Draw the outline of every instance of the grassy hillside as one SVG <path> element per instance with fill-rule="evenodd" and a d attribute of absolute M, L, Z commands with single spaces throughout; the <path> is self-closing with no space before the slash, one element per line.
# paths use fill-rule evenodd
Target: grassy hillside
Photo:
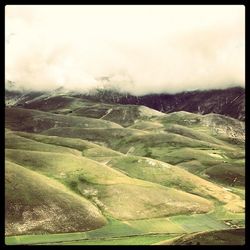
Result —
<path fill-rule="evenodd" d="M 80 107 L 80 108 L 73 111 L 72 111 L 71 115 L 75 115 L 79 116 L 88 117 L 98 118 L 114 122 L 121 125 L 125 127 L 127 127 L 133 124 L 139 119 L 147 118 L 156 116 L 164 116 L 164 114 L 155 110 L 148 108 L 144 106 L 128 105 L 117 105 L 103 104 L 97 103 L 90 106 Z"/>
<path fill-rule="evenodd" d="M 6 120 L 5 121 L 5 126 L 13 130 L 23 131 L 30 132 L 34 132 L 38 133 L 49 128 L 64 127 L 93 128 L 120 128 L 121 126 L 117 124 L 107 121 L 97 119 L 82 117 L 69 116 L 56 114 L 34 110 L 25 109 L 19 108 L 6 108 L 5 113 Z"/>
<path fill-rule="evenodd" d="M 69 147 L 65 147 L 61 144 L 62 145 L 56 145 L 39 142 L 31 139 L 26 138 L 15 133 L 11 132 L 6 132 L 5 135 L 5 148 L 12 149 L 18 149 L 35 151 L 54 152 L 63 153 L 67 153 L 75 155 L 82 155 L 79 151 Z M 25 135 L 29 135 L 28 133 L 24 133 Z M 31 136 L 33 135 L 32 133 Z"/>
<path fill-rule="evenodd" d="M 221 230 L 208 232 L 204 232 L 196 233 L 179 237 L 158 243 L 160 245 L 245 245 L 245 229 L 224 229 L 226 230 Z"/>
<path fill-rule="evenodd" d="M 147 134 L 148 132 L 143 131 L 134 129 L 114 128 L 107 129 L 101 128 L 85 128 L 65 127 L 62 127 L 58 128 L 53 128 L 43 131 L 42 134 L 46 135 L 50 135 L 64 137 L 74 138 L 78 138 L 91 141 L 111 148 L 116 150 L 119 146 L 117 145 L 126 138 L 128 138 L 132 136 L 138 136 Z"/>
<path fill-rule="evenodd" d="M 244 186 L 244 159 L 245 155 L 244 146 L 244 142 L 240 143 L 240 138 L 235 144 L 230 134 L 227 136 L 228 140 L 225 140 L 225 136 L 214 132 L 213 129 L 206 125 L 202 125 L 200 121 L 198 124 L 189 124 L 193 119 L 202 119 L 201 115 L 188 114 L 184 113 L 184 117 L 180 117 L 176 114 L 170 114 L 167 121 L 166 118 L 152 118 L 152 121 L 148 121 L 138 122 L 130 128 L 126 128 L 92 129 L 68 127 L 52 128 L 44 131 L 43 134 L 75 138 L 79 138 L 91 141 L 125 154 L 129 153 L 135 155 L 148 157 L 183 167 L 189 171 L 209 180 L 232 186 Z M 147 129 L 140 130 L 143 126 Z M 227 169 L 225 176 L 225 165 Z M 154 129 L 153 124 L 157 124 Z M 184 126 L 184 123 L 188 124 Z"/>
<path fill-rule="evenodd" d="M 106 220 L 96 206 L 84 198 L 74 193 L 58 182 L 14 163 L 7 161 L 5 171 L 5 229 L 6 235 L 43 233 L 45 232 L 49 233 L 83 231 L 97 228 L 103 226 L 106 222 Z"/>
<path fill-rule="evenodd" d="M 57 146 L 54 148 L 59 148 L 64 147 L 64 149 L 69 149 L 74 152 L 76 151 L 70 149 L 73 149 L 79 151 L 78 154 L 80 153 L 84 156 L 88 157 L 89 158 L 93 158 L 96 160 L 101 159 L 107 157 L 112 157 L 124 155 L 122 153 L 113 150 L 96 144 L 88 141 L 74 138 L 68 138 L 56 136 L 49 136 L 38 134 L 22 132 L 15 132 L 14 134 L 19 136 L 20 137 L 27 138 L 33 140 L 34 143 L 37 142 L 46 144 L 49 149 L 51 145 L 53 145 Z M 17 144 L 18 143 L 13 143 L 13 140 L 9 140 L 8 148 L 21 148 L 16 146 Z M 7 140 L 8 138 L 8 133 L 7 135 Z M 45 151 L 49 151 L 47 150 L 42 150 Z"/>
<path fill-rule="evenodd" d="M 41 152 L 42 151 L 31 151 L 7 149 L 6 154 L 7 159 L 43 174 L 53 177 L 66 185 L 76 192 L 81 194 L 92 201 L 104 211 L 110 214 L 116 218 L 125 219 L 155 217 L 179 213 L 196 212 L 206 212 L 211 210 L 213 206 L 211 202 L 203 198 L 170 188 L 167 188 L 153 183 L 131 178 L 118 171 L 89 159 L 69 154 Z"/>
<path fill-rule="evenodd" d="M 40 235 L 24 235 L 8 237 L 6 239 L 7 244 L 11 244 L 15 245 L 20 244 L 47 244 L 70 245 L 91 245 L 89 244 L 98 245 L 115 244 L 130 245 L 146 245 L 156 243 L 160 244 L 168 239 L 173 239 L 177 237 L 194 233 L 201 231 L 228 229 L 231 228 L 224 221 L 218 220 L 207 214 L 196 214 L 192 215 L 183 215 L 159 218 L 122 221 L 120 221 L 110 217 L 107 218 L 108 222 L 104 227 L 80 233 L 67 233 Z"/>
<path fill-rule="evenodd" d="M 180 166 L 193 173 L 212 181 L 231 186 L 244 186 L 245 182 L 244 161 L 245 154 L 244 147 L 244 128 L 243 123 L 230 118 L 217 115 L 207 115 L 203 116 L 186 112 L 179 112 L 161 116 L 142 118 L 129 128 L 118 128 L 116 124 L 106 124 L 106 121 L 95 119 L 55 114 L 14 108 L 15 109 L 7 109 L 7 119 L 6 123 L 7 127 L 25 131 L 40 131 L 44 134 L 58 136 L 58 141 L 60 137 L 69 137 L 91 141 L 105 147 L 88 149 L 83 154 L 88 157 L 100 156 L 99 161 L 102 161 L 101 157 L 119 155 L 108 149 L 112 149 L 127 154 L 127 153 L 157 159 L 171 164 Z M 21 124 L 16 121 L 22 120 Z"/>
<path fill-rule="evenodd" d="M 54 95 L 44 94 L 29 100 L 19 102 L 20 106 L 27 109 L 32 109 L 44 111 L 73 116 L 77 116 L 93 118 L 101 119 L 109 121 L 114 122 L 121 125 L 126 127 L 132 125 L 138 119 L 145 117 L 160 116 L 165 114 L 144 106 L 128 105 L 123 105 L 119 104 L 115 105 L 95 102 L 85 98 L 80 98 L 64 95 Z"/>
<path fill-rule="evenodd" d="M 191 174 L 177 166 L 175 166 L 147 158 L 138 157 L 130 155 L 126 156 L 120 153 L 84 140 L 75 139 L 52 136 L 48 136 L 21 132 L 16 132 L 17 138 L 14 137 L 14 133 L 6 133 L 6 148 L 30 149 L 42 151 L 68 152 L 77 155 L 81 152 L 83 156 L 102 162 L 132 177 L 158 183 L 165 186 L 172 187 L 203 196 L 209 195 L 223 202 L 228 202 L 228 200 L 222 198 L 222 195 L 234 197 L 231 193 L 211 183 Z M 25 141 L 25 138 L 29 138 L 33 140 Z M 33 144 L 37 143 L 37 149 Z M 228 176 L 224 174 L 224 179 Z M 21 143 L 23 139 L 25 143 Z M 39 148 L 42 144 L 43 148 Z M 51 145 L 57 145 L 56 147 Z M 48 150 L 46 147 L 47 144 Z"/>
<path fill-rule="evenodd" d="M 244 187 L 245 183 L 245 131 L 244 124 L 234 119 L 214 114 L 202 115 L 183 112 L 164 114 L 142 106 L 102 104 L 77 98 L 62 96 L 38 97 L 30 102 L 26 100 L 25 108 L 6 108 L 5 152 L 6 166 L 5 184 L 6 190 L 6 235 L 13 235 L 6 240 L 11 244 L 48 244 L 59 243 L 64 245 L 115 244 L 159 244 L 185 244 L 187 235 L 199 232 L 244 227 L 245 199 Z M 208 235 L 207 239 L 217 241 L 218 237 Z M 200 244 L 207 243 L 198 237 Z M 234 241 L 238 242 L 237 234 Z"/>
<path fill-rule="evenodd" d="M 227 205 L 226 205 L 226 209 L 233 212 L 244 212 L 244 203 L 242 199 L 237 195 L 233 194 L 226 189 L 220 186 L 205 180 L 177 166 L 175 166 L 162 162 L 148 158 L 139 157 L 133 156 L 123 156 L 119 157 L 115 157 L 106 164 L 120 170 L 125 173 L 132 177 L 145 180 L 152 182 L 158 183 L 168 187 L 172 187 L 207 198 L 209 197 L 215 199 Z"/>

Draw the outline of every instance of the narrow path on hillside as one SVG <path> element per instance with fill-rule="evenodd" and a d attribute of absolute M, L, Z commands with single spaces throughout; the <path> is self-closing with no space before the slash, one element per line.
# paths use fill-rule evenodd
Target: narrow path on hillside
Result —
<path fill-rule="evenodd" d="M 106 114 L 99 118 L 100 119 L 104 118 L 105 117 L 113 111 L 113 109 L 111 108 L 107 110 Z"/>

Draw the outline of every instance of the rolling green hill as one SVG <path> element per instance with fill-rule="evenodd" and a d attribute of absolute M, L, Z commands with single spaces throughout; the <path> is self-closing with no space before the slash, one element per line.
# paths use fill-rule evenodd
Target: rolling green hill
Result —
<path fill-rule="evenodd" d="M 131 242 L 135 244 L 143 243 L 148 244 L 183 244 L 177 239 L 183 239 L 193 233 L 225 229 L 244 225 L 245 199 L 244 189 L 245 181 L 245 129 L 243 123 L 235 119 L 213 114 L 203 115 L 179 111 L 167 115 L 142 106 L 102 104 L 87 100 L 64 95 L 46 98 L 39 96 L 31 102 L 27 102 L 23 107 L 6 107 L 5 135 L 6 183 L 6 228 L 7 242 L 15 244 L 21 243 L 30 244 L 50 244 L 55 243 L 66 244 L 127 244 Z"/>
<path fill-rule="evenodd" d="M 120 219 L 125 219 L 146 218 L 155 217 L 179 213 L 205 212 L 210 211 L 213 207 L 212 202 L 198 196 L 189 194 L 188 193 L 171 188 L 164 187 L 153 183 L 131 178 L 114 169 L 84 157 L 75 156 L 71 154 L 54 153 L 14 149 L 6 149 L 6 158 L 10 161 L 53 178 L 63 183 L 77 193 L 80 194 L 94 202 L 101 210 L 110 214 L 114 217 Z"/>
<path fill-rule="evenodd" d="M 88 127 L 95 128 L 121 128 L 121 126 L 117 124 L 107 121 L 97 119 L 82 117 L 69 116 L 56 114 L 34 110 L 18 108 L 6 108 L 5 113 L 6 118 L 5 123 L 6 127 L 15 130 L 38 133 L 45 130 L 52 128 L 61 127 L 67 127 L 88 128 Z"/>
<path fill-rule="evenodd" d="M 238 195 L 233 194 L 222 187 L 213 183 L 203 179 L 177 166 L 175 166 L 159 161 L 148 158 L 132 156 L 125 156 L 121 157 L 116 157 L 111 160 L 106 164 L 122 171 L 132 177 L 145 180 L 152 182 L 158 183 L 165 186 L 172 187 L 191 193 L 201 196 L 205 198 L 211 197 L 225 204 L 225 208 L 229 211 L 234 212 L 244 212 L 244 203 Z"/>
<path fill-rule="evenodd" d="M 45 232 L 50 233 L 65 232 L 84 231 L 97 228 L 103 226 L 106 222 L 106 220 L 96 206 L 83 197 L 77 195 L 60 183 L 50 178 L 11 162 L 7 161 L 5 171 L 5 204 L 6 208 L 5 223 L 5 229 L 6 235 L 28 234 L 41 233 Z"/>
<path fill-rule="evenodd" d="M 210 115 L 204 116 L 184 112 L 180 114 L 170 114 L 163 117 L 151 118 L 146 121 L 138 122 L 134 125 L 128 128 L 112 128 L 104 129 L 100 128 L 96 129 L 85 128 L 65 127 L 52 128 L 41 132 L 44 134 L 62 137 L 79 138 L 93 142 L 120 152 L 124 154 L 131 154 L 139 156 L 149 157 L 175 165 L 181 166 L 192 173 L 197 174 L 203 178 L 228 185 L 244 186 L 245 181 L 244 170 L 244 159 L 245 155 L 244 146 L 243 128 L 240 130 L 242 123 L 233 121 L 229 127 L 231 129 L 216 130 L 203 121 L 207 116 L 211 117 Z M 229 118 L 225 118 L 224 124 L 226 124 Z M 219 117 L 221 123 L 222 117 Z M 226 174 L 224 176 L 226 166 Z M 230 121 L 234 119 L 230 118 Z"/>
<path fill-rule="evenodd" d="M 27 98 L 31 100 L 18 102 L 20 106 L 26 109 L 37 110 L 51 112 L 58 114 L 68 115 L 73 116 L 77 116 L 101 119 L 109 121 L 114 122 L 121 125 L 126 127 L 132 125 L 138 119 L 156 116 L 163 116 L 164 114 L 158 111 L 149 108 L 145 106 L 127 105 L 123 105 L 119 104 L 115 105 L 103 103 L 96 102 L 85 98 L 79 98 L 70 96 L 62 95 L 51 95 L 45 94 L 34 98 L 31 96 Z"/>

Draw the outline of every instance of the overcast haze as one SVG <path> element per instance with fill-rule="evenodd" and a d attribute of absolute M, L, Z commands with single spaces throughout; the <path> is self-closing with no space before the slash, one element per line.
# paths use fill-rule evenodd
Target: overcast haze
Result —
<path fill-rule="evenodd" d="M 132 6 L 19 6 L 9 6 L 5 10 L 6 68 L 6 79 L 16 82 L 20 86 L 38 90 L 55 88 L 61 86 L 69 89 L 84 90 L 107 85 L 136 94 L 141 94 L 167 92 L 172 93 L 197 89 L 225 88 L 232 86 L 245 86 L 245 10 L 243 5 L 219 6 L 170 6 L 166 5 Z M 109 77 L 103 81 L 100 77 Z"/>

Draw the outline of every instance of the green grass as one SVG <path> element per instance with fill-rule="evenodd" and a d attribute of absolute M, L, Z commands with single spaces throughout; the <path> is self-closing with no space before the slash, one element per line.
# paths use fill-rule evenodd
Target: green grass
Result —
<path fill-rule="evenodd" d="M 107 212 L 116 218 L 121 219 L 150 218 L 169 215 L 179 213 L 189 213 L 194 211 L 199 212 L 209 212 L 213 207 L 211 202 L 201 197 L 189 194 L 185 192 L 170 188 L 165 187 L 154 183 L 141 180 L 135 178 L 131 178 L 119 171 L 84 157 L 67 154 L 33 151 L 6 149 L 6 159 L 53 178 L 68 186 L 73 191 L 86 197 L 103 210 Z"/>
<path fill-rule="evenodd" d="M 11 132 L 7 133 L 6 132 L 5 141 L 5 148 L 8 149 L 17 149 L 34 151 L 53 152 L 69 154 L 77 155 L 81 155 L 81 152 L 80 152 L 69 147 L 64 147 L 62 144 L 58 145 L 54 145 L 41 142 L 27 138 L 22 137 L 22 135 L 17 134 Z M 24 133 L 27 134 L 29 133 Z"/>
<path fill-rule="evenodd" d="M 44 243 L 51 244 L 53 243 L 58 244 L 95 244 L 93 243 L 100 244 L 110 243 L 119 244 L 149 244 L 157 242 L 177 235 L 183 232 L 176 226 L 172 226 L 171 230 L 163 230 L 163 224 L 161 230 L 156 230 L 153 234 L 151 231 L 150 224 L 155 228 L 161 224 L 160 219 L 144 220 L 136 221 L 129 221 L 130 225 L 129 226 L 128 221 L 119 221 L 109 217 L 108 220 L 108 224 L 107 224 L 101 228 L 94 230 L 85 232 L 62 234 L 52 234 L 34 235 L 30 235 L 14 236 L 6 237 L 6 244 L 12 245 L 21 244 L 40 244 Z M 172 224 L 165 218 L 161 218 L 165 223 L 166 227 Z M 140 224 L 144 221 L 144 225 Z"/>
<path fill-rule="evenodd" d="M 151 219 L 135 220 L 126 221 L 125 223 L 131 227 L 140 231 L 140 232 L 147 233 L 161 233 L 178 234 L 185 233 L 185 230 L 177 224 L 170 221 L 170 219 L 171 217 L 167 218 L 155 218 Z"/>
<path fill-rule="evenodd" d="M 173 235 L 169 235 L 168 234 L 164 235 L 156 235 L 136 236 L 126 237 L 114 239 L 90 240 L 86 240 L 71 242 L 63 242 L 59 245 L 150 245 L 158 242 L 163 240 L 170 239 L 174 236 Z"/>
<path fill-rule="evenodd" d="M 176 124 L 167 124 L 163 127 L 165 131 L 170 132 L 184 136 L 202 141 L 209 142 L 213 144 L 224 145 L 226 144 L 222 141 L 212 136 L 207 133 L 203 132 L 201 132 L 193 128 L 189 128 L 189 127 Z"/>
<path fill-rule="evenodd" d="M 49 233 L 77 231 L 85 231 L 103 226 L 106 222 L 106 220 L 98 209 L 89 201 L 83 197 L 75 194 L 60 183 L 52 179 L 25 168 L 19 165 L 6 161 L 5 178 L 5 203 L 6 209 L 5 220 L 6 224 L 5 229 L 7 235 L 25 234 L 40 233 L 45 232 Z"/>
<path fill-rule="evenodd" d="M 199 181 L 199 178 L 184 170 L 183 170 L 177 166 L 175 166 L 148 158 L 132 156 L 122 156 L 120 157 L 116 157 L 111 159 L 107 164 L 112 167 L 116 169 L 120 170 L 126 173 L 132 177 L 150 181 L 169 187 L 173 187 L 191 193 L 202 195 L 202 194 L 197 187 L 197 181 Z M 194 178 L 196 181 L 195 183 Z"/>
<path fill-rule="evenodd" d="M 232 219 L 245 220 L 245 213 L 235 213 L 231 212 L 224 208 L 226 207 L 222 205 L 217 205 L 214 211 L 210 212 L 210 215 L 218 220 L 228 220 Z"/>
<path fill-rule="evenodd" d="M 71 116 L 76 116 L 103 119 L 114 122 L 121 125 L 126 127 L 134 123 L 138 119 L 144 117 L 149 117 L 153 115 L 158 116 L 162 113 L 144 106 L 130 105 L 122 105 L 118 104 L 114 105 L 111 104 L 99 103 L 74 97 L 70 97 L 65 95 L 61 95 L 59 96 L 52 96 L 48 98 L 44 99 L 40 98 L 24 105 L 25 108 L 36 109 L 44 111 L 52 112 L 58 114 L 67 114 Z"/>
<path fill-rule="evenodd" d="M 84 232 L 81 232 L 77 233 L 73 233 L 55 234 L 31 235 L 27 235 L 13 236 L 5 237 L 5 241 L 6 245 L 10 245 L 29 244 L 33 244 L 48 243 L 59 242 L 68 241 L 72 241 L 81 240 L 86 238 L 86 233 Z"/>
<path fill-rule="evenodd" d="M 202 231 L 226 229 L 230 227 L 222 221 L 218 220 L 207 214 L 202 215 L 198 214 L 192 216 L 188 215 L 174 216 L 166 218 L 159 218 L 139 220 L 119 221 L 109 217 L 106 225 L 101 228 L 82 233 L 57 234 L 45 235 L 34 235 L 18 236 L 6 237 L 6 244 L 40 244 L 44 243 L 48 244 L 71 245 L 106 245 L 132 245 L 130 244 L 142 245 L 153 244 L 173 238 L 179 235 L 188 234 Z"/>
<path fill-rule="evenodd" d="M 222 229 L 245 225 L 244 202 L 245 155 L 241 124 L 233 120 L 214 115 L 204 116 L 181 112 L 155 117 L 151 117 L 150 111 L 128 106 L 118 107 L 108 105 L 102 108 L 95 103 L 84 103 L 77 100 L 66 100 L 66 105 L 59 106 L 52 111 L 62 114 L 15 108 L 6 108 L 6 158 L 7 162 L 6 181 L 7 202 L 6 231 L 9 235 L 25 234 L 23 235 L 6 237 L 6 244 L 51 244 L 60 242 L 60 244 L 101 245 L 152 244 L 167 240 L 180 234 Z M 233 132 L 239 134 L 239 139 L 234 139 L 225 133 L 227 124 L 231 126 Z M 62 101 L 66 98 L 52 99 L 50 104 Z M 82 116 L 92 114 L 96 119 L 87 118 Z M 236 176 L 238 180 L 233 187 L 232 182 Z M 54 234 L 54 232 L 70 232 L 63 234 Z M 118 123 L 124 126 L 133 125 L 128 128 L 121 127 Z M 104 119 L 117 122 L 115 124 Z M 104 225 L 106 216 L 108 223 Z M 14 132 L 9 129 L 20 130 Z M 75 233 L 72 231 L 85 231 Z"/>
<path fill-rule="evenodd" d="M 164 126 L 160 123 L 156 121 L 151 121 L 151 118 L 149 121 L 141 120 L 137 121 L 136 123 L 129 127 L 129 128 L 140 129 L 138 130 L 152 131 L 156 132 L 158 131 L 162 131 L 164 128 Z"/>
<path fill-rule="evenodd" d="M 102 203 L 107 212 L 111 214 L 113 217 L 124 220 L 150 218 L 168 216 L 175 214 L 184 214 L 196 212 L 202 213 L 207 212 L 213 209 L 213 203 L 206 199 L 174 189 L 156 185 L 148 186 L 125 184 L 116 184 L 112 185 L 105 185 L 97 189 L 99 194 L 98 198 Z"/>
<path fill-rule="evenodd" d="M 195 232 L 204 231 L 215 229 L 221 229 L 230 228 L 223 222 L 215 219 L 209 215 L 205 214 L 196 214 L 198 215 L 182 216 L 183 215 L 175 216 L 171 217 L 170 220 L 171 222 L 176 223 L 182 227 L 187 233 L 191 233 Z"/>
<path fill-rule="evenodd" d="M 151 162 L 146 162 L 151 159 L 143 159 L 141 164 L 137 162 L 140 158 L 127 157 L 123 158 L 116 164 L 120 169 L 115 170 L 111 167 L 100 164 L 87 158 L 68 154 L 23 150 L 6 149 L 6 158 L 12 161 L 31 169 L 58 180 L 70 188 L 76 193 L 81 194 L 89 199 L 103 210 L 103 209 L 115 217 L 120 219 L 147 218 L 170 215 L 174 213 L 201 212 L 206 212 L 212 209 L 212 203 L 199 197 L 185 193 L 186 192 L 195 193 L 203 196 L 202 193 L 221 199 L 220 195 L 228 195 L 227 202 L 237 198 L 237 196 L 227 192 L 218 187 L 195 176 L 177 167 L 158 162 L 159 168 L 151 167 Z M 182 192 L 175 189 L 167 189 L 162 186 L 151 183 L 154 182 L 186 191 Z M 135 172 L 127 172 L 132 178 L 124 174 L 120 171 L 137 171 L 137 175 L 133 174 Z M 112 198 L 118 195 L 120 196 L 119 200 Z M 196 188 L 193 183 L 197 183 L 200 188 Z M 47 140 L 51 137 L 42 137 Z M 203 190 L 197 191 L 204 186 Z M 145 179 L 139 181 L 138 178 Z M 146 183 L 145 180 L 151 181 Z M 115 161 L 119 158 L 115 157 Z M 148 165 L 145 169 L 144 165 Z"/>
<path fill-rule="evenodd" d="M 52 113 L 39 111 L 16 108 L 6 108 L 6 127 L 24 131 L 39 132 L 60 137 L 66 137 L 87 140 L 100 145 L 104 147 L 93 147 L 89 145 L 83 145 L 83 155 L 95 159 L 102 157 L 117 155 L 114 151 L 115 150 L 126 154 L 133 146 L 135 151 L 129 153 L 136 155 L 149 157 L 163 161 L 174 165 L 179 164 L 189 171 L 196 174 L 206 173 L 203 171 L 209 168 L 207 175 L 213 180 L 222 184 L 230 184 L 235 178 L 239 179 L 237 185 L 244 185 L 244 145 L 231 141 L 225 140 L 225 126 L 231 125 L 234 132 L 243 135 L 241 123 L 223 116 L 213 115 L 209 115 L 203 116 L 186 112 L 178 112 L 156 117 L 152 117 L 145 115 L 145 120 L 140 113 L 139 121 L 129 128 L 123 128 L 115 123 L 108 123 L 103 120 L 109 117 L 116 117 L 121 120 L 122 114 L 118 116 L 111 113 L 117 109 L 108 105 L 108 110 L 114 110 L 102 119 L 96 119 L 71 115 L 57 115 Z M 55 137 L 51 143 L 52 144 L 64 146 L 70 145 L 79 149 L 82 143 L 78 145 L 71 142 L 57 142 Z M 138 109 L 138 106 L 118 106 L 117 111 L 122 109 L 125 113 L 129 110 L 135 114 L 134 108 Z M 221 166 L 231 164 L 239 166 L 241 168 L 231 168 L 227 175 L 223 176 L 224 170 Z M 154 123 L 158 129 L 151 129 L 141 130 L 143 127 L 140 122 L 152 127 Z M 81 108 L 83 109 L 93 107 L 97 110 L 100 109 L 100 105 L 96 103 Z M 224 132 L 217 132 L 217 127 Z M 232 138 L 230 132 L 228 138 Z M 23 121 L 18 124 L 18 120 Z"/>
<path fill-rule="evenodd" d="M 5 125 L 6 127 L 15 130 L 29 132 L 34 132 L 38 133 L 51 128 L 60 127 L 76 127 L 89 128 L 87 127 L 96 128 L 121 128 L 121 126 L 115 123 L 108 121 L 98 119 L 82 117 L 53 114 L 53 113 L 21 108 L 5 108 L 5 118 L 6 116 Z"/>
<path fill-rule="evenodd" d="M 114 107 L 114 106 L 109 109 L 111 111 L 106 115 L 105 115 L 103 119 L 111 121 L 119 124 L 125 127 L 131 126 L 133 124 L 140 119 L 141 120 L 148 119 L 155 116 L 157 117 L 160 116 L 164 116 L 165 114 L 152 109 L 145 106 L 129 105 L 119 105 L 119 104 Z"/>
<path fill-rule="evenodd" d="M 58 147 L 58 148 L 62 147 L 71 149 L 75 149 L 81 152 L 85 156 L 90 158 L 103 157 L 118 156 L 122 155 L 121 153 L 110 149 L 106 147 L 101 146 L 88 141 L 74 138 L 68 138 L 56 136 L 49 136 L 38 134 L 22 132 L 16 132 L 14 133 L 20 137 L 18 138 L 22 137 L 30 139 L 34 141 L 35 142 L 33 143 L 38 142 L 46 144 L 49 149 L 50 145 L 54 145 Z M 7 144 L 7 148 L 14 148 L 18 149 L 19 148 L 21 149 L 17 143 L 12 143 L 12 141 L 10 141 L 8 146 Z M 42 150 L 38 148 L 40 152 L 41 151 L 49 151 L 47 150 Z M 28 149 L 33 147 L 30 146 Z"/>
<path fill-rule="evenodd" d="M 62 127 L 58 128 L 53 128 L 43 131 L 43 133 L 41 134 L 47 135 L 58 136 L 62 137 L 75 138 L 86 140 L 102 145 L 107 146 L 115 150 L 119 146 L 117 146 L 120 142 L 126 138 L 133 136 L 131 135 L 137 136 L 147 134 L 148 132 L 133 129 L 117 128 L 86 128 L 66 127 Z"/>
<path fill-rule="evenodd" d="M 229 187 L 232 191 L 234 193 L 238 195 L 244 200 L 245 200 L 245 188 L 243 187 Z"/>
<path fill-rule="evenodd" d="M 6 153 L 6 158 L 16 163 L 49 176 L 53 176 L 55 178 L 63 180 L 68 179 L 68 180 L 73 179 L 80 177 L 85 180 L 92 183 L 96 183 L 103 184 L 110 183 L 131 182 L 129 178 L 123 174 L 107 166 L 98 163 L 94 161 L 84 157 L 71 155 L 69 154 L 34 151 L 23 150 L 7 149 L 5 153 Z"/>
<path fill-rule="evenodd" d="M 169 187 L 173 187 L 180 190 L 201 196 L 205 198 L 212 199 L 216 199 L 224 203 L 239 202 L 239 208 L 242 204 L 242 199 L 237 195 L 233 194 L 222 187 L 210 182 L 203 179 L 177 166 L 175 166 L 162 162 L 148 158 L 132 156 L 123 156 L 119 157 L 116 157 L 110 160 L 107 164 L 112 167 L 121 171 L 132 177 L 153 182 Z"/>
<path fill-rule="evenodd" d="M 122 221 L 117 220 L 109 217 L 108 220 L 108 224 L 101 228 L 87 232 L 86 233 L 87 238 L 90 239 L 110 238 L 115 237 L 120 238 L 118 237 L 127 236 L 140 235 L 144 234 L 142 231 L 130 226 Z"/>

